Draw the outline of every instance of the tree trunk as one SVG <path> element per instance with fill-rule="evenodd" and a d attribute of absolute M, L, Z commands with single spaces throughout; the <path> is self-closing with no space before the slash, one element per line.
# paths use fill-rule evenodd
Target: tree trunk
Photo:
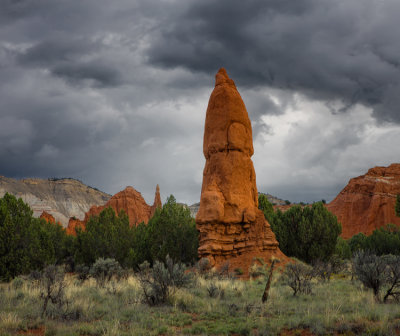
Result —
<path fill-rule="evenodd" d="M 271 264 L 269 275 L 264 292 L 262 298 L 262 302 L 265 303 L 268 299 L 269 291 L 272 279 L 273 272 L 276 259 L 274 259 Z"/>

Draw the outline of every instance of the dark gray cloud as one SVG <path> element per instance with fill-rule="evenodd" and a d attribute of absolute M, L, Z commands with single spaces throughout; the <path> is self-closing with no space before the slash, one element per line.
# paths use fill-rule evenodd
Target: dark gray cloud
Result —
<path fill-rule="evenodd" d="M 220 66 L 225 66 L 236 82 L 252 120 L 256 151 L 254 158 L 260 189 L 293 200 L 329 199 L 348 178 L 376 164 L 388 164 L 400 154 L 395 144 L 400 132 L 395 124 L 380 124 L 375 121 L 400 121 L 398 112 L 400 82 L 399 67 L 400 43 L 397 36 L 397 22 L 400 6 L 397 1 L 355 0 L 248 0 L 201 0 L 88 0 L 75 2 L 68 0 L 3 0 L 0 14 L 0 174 L 12 177 L 74 177 L 113 194 L 129 184 L 143 192 L 148 201 L 152 201 L 155 184 L 159 183 L 164 198 L 173 192 L 179 200 L 191 203 L 199 199 L 204 161 L 201 151 L 205 113 L 209 95 L 214 84 L 214 74 Z M 389 135 L 393 141 L 384 140 Z"/>
<path fill-rule="evenodd" d="M 400 70 L 399 66 L 400 42 L 395 28 L 400 12 L 400 4 L 397 0 L 376 1 L 340 0 L 336 1 L 302 0 L 295 1 L 255 0 L 247 1 L 231 0 L 213 1 L 204 1 L 192 1 L 190 6 L 180 13 L 180 19 L 171 22 L 154 36 L 148 50 L 150 63 L 165 68 L 184 67 L 193 71 L 212 73 L 219 66 L 225 66 L 239 83 L 251 87 L 268 85 L 274 87 L 299 91 L 314 99 L 330 100 L 339 99 L 349 106 L 359 102 L 373 108 L 377 119 L 400 122 L 398 94 L 400 87 Z"/>

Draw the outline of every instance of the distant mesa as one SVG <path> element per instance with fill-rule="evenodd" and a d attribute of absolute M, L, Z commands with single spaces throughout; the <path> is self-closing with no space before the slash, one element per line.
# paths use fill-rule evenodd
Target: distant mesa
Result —
<path fill-rule="evenodd" d="M 66 229 L 66 233 L 69 235 L 76 235 L 76 231 L 77 229 L 84 230 L 85 228 L 85 222 L 82 220 L 75 218 L 76 217 L 71 217 L 69 220 L 68 225 Z"/>
<path fill-rule="evenodd" d="M 337 196 L 334 200 L 327 205 L 328 210 L 337 216 L 338 220 L 342 225 L 342 237 L 346 239 L 358 233 L 363 233 L 369 236 L 376 229 L 385 226 L 390 223 L 400 226 L 400 218 L 396 216 L 395 211 L 396 198 L 400 191 L 400 163 L 394 163 L 387 167 L 378 167 L 372 168 L 364 175 L 351 179 L 347 185 Z"/>
<path fill-rule="evenodd" d="M 199 233 L 199 258 L 208 258 L 212 266 L 219 267 L 228 261 L 232 269 L 241 268 L 246 275 L 255 258 L 261 258 L 268 263 L 272 257 L 277 257 L 283 261 L 288 258 L 279 250 L 277 241 L 262 211 L 258 209 L 258 194 L 256 184 L 256 176 L 251 158 L 253 151 L 252 129 L 246 108 L 233 80 L 229 78 L 226 71 L 222 68 L 217 72 L 215 87 L 211 95 L 207 109 L 204 134 L 203 151 L 206 161 L 203 173 L 203 180 L 199 210 L 196 216 L 196 222 Z"/>
<path fill-rule="evenodd" d="M 54 217 L 56 222 L 60 222 L 65 228 L 68 224 L 69 218 L 73 217 L 84 219 L 85 213 L 94 205 L 104 205 L 112 196 L 108 194 L 86 185 L 79 181 L 71 178 L 63 178 L 59 179 L 55 178 L 48 179 L 30 178 L 19 180 L 0 176 L 0 198 L 7 192 L 21 199 L 31 207 L 35 217 L 39 217 L 44 211 Z"/>
<path fill-rule="evenodd" d="M 78 228 L 84 229 L 86 224 L 92 216 L 98 216 L 105 208 L 111 207 L 118 215 L 123 209 L 129 218 L 129 222 L 131 226 L 137 225 L 142 222 L 147 224 L 149 220 L 154 214 L 157 208 L 161 208 L 162 206 L 159 187 L 157 184 L 153 205 L 148 205 L 142 196 L 140 192 L 136 191 L 133 187 L 129 186 L 124 189 L 113 196 L 110 199 L 107 203 L 101 206 L 92 206 L 86 214 L 83 221 L 75 218 L 70 218 L 66 233 L 72 234 L 76 234 L 75 230 Z"/>

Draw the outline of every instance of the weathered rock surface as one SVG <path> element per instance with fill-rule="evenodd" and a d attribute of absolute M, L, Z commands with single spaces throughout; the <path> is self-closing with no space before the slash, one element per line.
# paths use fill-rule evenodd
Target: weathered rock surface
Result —
<path fill-rule="evenodd" d="M 17 180 L 0 176 L 0 198 L 7 192 L 23 199 L 32 209 L 35 217 L 38 217 L 45 211 L 53 216 L 57 222 L 60 222 L 63 226 L 67 226 L 70 217 L 74 217 L 83 219 L 86 212 L 94 205 L 102 205 L 108 201 L 111 195 L 105 193 L 90 187 L 74 179 L 67 178 L 65 179 L 43 179 L 33 178 Z"/>
<path fill-rule="evenodd" d="M 85 222 L 74 217 L 71 217 L 69 220 L 68 225 L 66 229 L 66 233 L 70 235 L 76 235 L 76 229 L 80 228 L 78 229 L 84 230 L 85 228 Z"/>
<path fill-rule="evenodd" d="M 400 226 L 400 218 L 396 216 L 395 211 L 396 197 L 400 192 L 400 164 L 395 163 L 387 167 L 376 167 L 371 169 L 364 175 L 351 179 L 348 184 L 337 196 L 334 200 L 327 205 L 328 210 L 335 214 L 342 225 L 342 237 L 346 239 L 360 232 L 369 235 L 376 229 L 391 223 Z"/>
<path fill-rule="evenodd" d="M 196 222 L 199 233 L 199 258 L 207 257 L 213 266 L 219 266 L 228 261 L 231 268 L 241 268 L 246 274 L 255 257 L 263 258 L 268 263 L 273 255 L 281 259 L 286 258 L 279 249 L 275 236 L 263 214 L 258 208 L 258 196 L 256 184 L 256 176 L 251 158 L 253 154 L 252 127 L 244 103 L 232 79 L 228 77 L 225 69 L 220 69 L 216 76 L 216 84 L 209 101 L 206 116 L 203 149 L 206 162 L 203 174 L 203 181 L 199 211 L 196 217 Z"/>
<path fill-rule="evenodd" d="M 55 224 L 56 222 L 54 217 L 50 214 L 45 211 L 44 210 L 40 216 L 40 218 L 45 220 L 49 223 Z"/>
<path fill-rule="evenodd" d="M 118 215 L 123 209 L 129 218 L 130 226 L 137 225 L 142 222 L 147 223 L 154 213 L 157 208 L 162 207 L 159 187 L 157 184 L 154 202 L 152 206 L 148 205 L 142 196 L 140 192 L 136 191 L 133 187 L 129 186 L 125 189 L 111 197 L 107 203 L 101 206 L 92 206 L 86 214 L 83 221 L 78 220 L 71 218 L 66 231 L 70 234 L 75 234 L 75 228 L 78 227 L 84 229 L 86 224 L 92 216 L 97 216 L 106 208 L 111 207 Z"/>

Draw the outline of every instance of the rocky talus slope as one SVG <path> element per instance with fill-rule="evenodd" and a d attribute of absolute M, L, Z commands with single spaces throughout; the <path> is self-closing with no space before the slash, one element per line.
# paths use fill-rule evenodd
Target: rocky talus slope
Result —
<path fill-rule="evenodd" d="M 19 180 L 0 176 L 0 198 L 7 192 L 21 198 L 32 208 L 35 217 L 39 217 L 44 211 L 52 216 L 65 227 L 68 225 L 70 216 L 80 219 L 84 219 L 86 212 L 94 205 L 104 205 L 112 196 L 88 186 L 77 180 L 68 178 L 64 179 L 45 179 L 31 178 Z"/>
<path fill-rule="evenodd" d="M 400 226 L 400 217 L 396 217 L 395 210 L 396 198 L 400 191 L 400 163 L 394 163 L 387 167 L 378 167 L 372 168 L 364 175 L 357 177 L 351 179 L 347 185 L 337 196 L 334 200 L 327 205 L 327 208 L 338 217 L 338 221 L 342 224 L 342 237 L 346 239 L 360 232 L 369 235 L 376 229 L 385 226 L 390 223 Z"/>

